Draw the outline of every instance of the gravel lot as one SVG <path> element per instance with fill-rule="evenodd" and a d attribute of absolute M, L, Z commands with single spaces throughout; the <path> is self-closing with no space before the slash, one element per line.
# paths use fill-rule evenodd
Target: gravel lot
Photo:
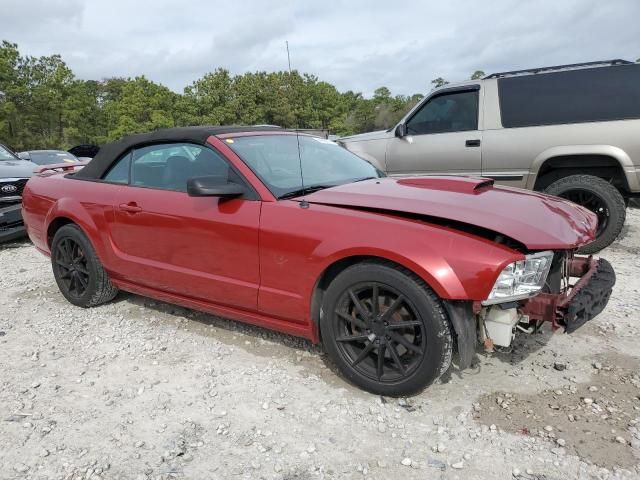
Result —
<path fill-rule="evenodd" d="M 452 371 L 443 381 L 415 397 L 397 400 L 369 395 L 345 383 L 325 363 L 321 350 L 305 341 L 128 294 L 120 294 L 113 303 L 90 310 L 72 307 L 57 291 L 48 261 L 26 242 L 0 248 L 0 478 L 69 479 L 261 478 L 270 479 L 344 478 L 549 479 L 584 478 L 640 478 L 640 324 L 640 210 L 630 210 L 624 237 L 602 253 L 615 267 L 619 279 L 606 312 L 573 335 L 544 333 L 519 337 L 512 352 L 480 356 L 476 367 L 463 372 Z"/>

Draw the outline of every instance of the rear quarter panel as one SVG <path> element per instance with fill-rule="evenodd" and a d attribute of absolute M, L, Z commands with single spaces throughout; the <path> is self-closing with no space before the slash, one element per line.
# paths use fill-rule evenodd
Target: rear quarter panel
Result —
<path fill-rule="evenodd" d="M 27 184 L 23 198 L 23 214 L 28 233 L 35 246 L 45 254 L 51 254 L 47 231 L 52 222 L 59 218 L 67 218 L 79 225 L 89 238 L 107 271 L 112 271 L 117 267 L 113 264 L 114 258 L 108 239 L 108 224 L 113 221 L 113 203 L 116 193 L 122 186 L 96 182 L 70 179 L 61 174 L 32 177 Z"/>

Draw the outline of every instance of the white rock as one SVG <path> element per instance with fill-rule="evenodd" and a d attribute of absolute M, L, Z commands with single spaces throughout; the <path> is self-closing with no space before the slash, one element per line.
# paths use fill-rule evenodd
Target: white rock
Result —
<path fill-rule="evenodd" d="M 584 397 L 586 398 L 583 398 L 583 403 L 589 405 L 593 404 L 593 399 L 588 397 Z"/>
<path fill-rule="evenodd" d="M 446 450 L 446 446 L 442 443 L 438 443 L 436 449 L 438 453 L 442 453 Z"/>
<path fill-rule="evenodd" d="M 516 477 L 520 476 L 521 472 L 517 467 L 514 467 L 512 471 L 512 475 L 515 477 Z"/>
<path fill-rule="evenodd" d="M 559 437 L 556 441 L 556 442 L 559 446 L 564 447 L 566 445 L 566 441 L 564 439 L 560 438 Z"/>
<path fill-rule="evenodd" d="M 451 467 L 455 469 L 462 469 L 464 467 L 464 463 L 462 460 L 458 462 L 452 464 Z"/>
<path fill-rule="evenodd" d="M 615 441 L 621 444 L 627 444 L 627 441 L 621 436 L 616 436 Z"/>
<path fill-rule="evenodd" d="M 412 460 L 408 457 L 406 457 L 402 459 L 401 464 L 405 466 L 411 466 L 412 462 Z"/>

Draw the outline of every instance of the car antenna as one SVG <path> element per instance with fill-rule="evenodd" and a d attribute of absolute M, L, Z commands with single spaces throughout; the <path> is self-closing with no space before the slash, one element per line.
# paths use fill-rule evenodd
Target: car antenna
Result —
<path fill-rule="evenodd" d="M 296 135 L 297 148 L 298 154 L 300 173 L 301 179 L 302 199 L 299 205 L 301 208 L 305 209 L 309 208 L 309 203 L 306 201 L 305 196 L 306 192 L 304 182 L 301 154 L 301 149 L 300 145 L 298 128 L 296 127 L 295 131 Z M 293 92 L 292 73 L 288 40 L 286 40 L 287 59 L 288 61 L 290 99 Z"/>

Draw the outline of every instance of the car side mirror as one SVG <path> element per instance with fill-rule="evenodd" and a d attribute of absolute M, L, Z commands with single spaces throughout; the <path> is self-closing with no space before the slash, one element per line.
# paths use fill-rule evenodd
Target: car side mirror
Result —
<path fill-rule="evenodd" d="M 407 131 L 406 124 L 402 123 L 396 127 L 395 132 L 395 136 L 399 138 L 403 138 L 407 135 Z"/>
<path fill-rule="evenodd" d="M 17 154 L 18 158 L 22 159 L 23 160 L 30 160 L 30 154 L 27 152 L 21 152 Z"/>
<path fill-rule="evenodd" d="M 225 198 L 233 198 L 241 196 L 246 193 L 246 189 L 241 185 L 228 181 L 226 177 L 216 176 L 204 176 L 200 177 L 194 177 L 187 180 L 187 192 L 189 196 L 198 197 L 202 197 L 207 196 Z"/>

